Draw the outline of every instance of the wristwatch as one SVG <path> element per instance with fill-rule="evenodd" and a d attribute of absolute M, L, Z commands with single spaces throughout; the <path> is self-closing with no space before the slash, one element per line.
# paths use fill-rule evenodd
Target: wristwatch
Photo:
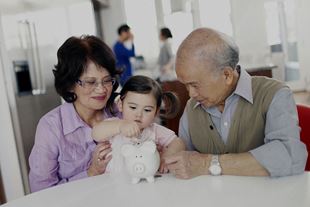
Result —
<path fill-rule="evenodd" d="M 212 155 L 209 168 L 208 169 L 210 174 L 214 176 L 221 175 L 222 169 L 219 162 L 219 155 Z"/>

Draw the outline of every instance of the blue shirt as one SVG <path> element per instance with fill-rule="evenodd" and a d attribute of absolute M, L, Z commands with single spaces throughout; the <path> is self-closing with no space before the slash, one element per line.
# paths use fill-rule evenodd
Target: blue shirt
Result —
<path fill-rule="evenodd" d="M 132 67 L 130 61 L 130 57 L 134 57 L 135 55 L 135 48 L 133 44 L 132 45 L 131 49 L 127 49 L 123 43 L 118 41 L 114 44 L 113 50 L 116 57 L 116 65 L 118 68 L 122 68 L 124 70 L 122 74 L 121 73 L 120 82 L 123 86 L 127 79 L 133 75 Z"/>
<path fill-rule="evenodd" d="M 298 125 L 298 118 L 296 106 L 292 92 L 289 88 L 282 88 L 275 94 L 267 112 L 265 130 L 264 145 L 250 151 L 250 152 L 261 165 L 269 172 L 271 176 L 284 176 L 302 173 L 307 159 L 307 151 L 305 145 L 300 140 L 300 129 Z M 226 143 L 232 119 L 239 99 L 243 98 L 249 102 L 253 103 L 251 76 L 246 71 L 242 69 L 240 75 L 235 91 L 225 100 L 225 106 L 222 114 L 217 107 L 204 108 L 205 111 L 210 114 L 212 120 L 224 143 Z M 180 120 L 179 131 L 179 135 L 184 141 L 188 150 L 195 150 L 190 138 L 188 126 L 188 118 L 185 110 Z M 199 103 L 194 106 L 197 107 Z"/>

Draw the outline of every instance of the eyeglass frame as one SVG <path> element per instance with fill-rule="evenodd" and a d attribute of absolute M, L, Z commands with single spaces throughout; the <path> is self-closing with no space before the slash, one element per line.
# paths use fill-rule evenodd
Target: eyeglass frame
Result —
<path fill-rule="evenodd" d="M 112 77 L 107 81 L 108 80 L 104 80 L 98 81 L 96 80 L 93 85 L 92 85 L 88 88 L 85 86 L 86 80 L 82 80 L 78 79 L 76 81 L 77 84 L 86 89 L 92 90 L 96 90 L 94 89 L 98 88 L 99 84 L 101 84 L 101 86 L 106 88 L 111 87 L 113 87 L 115 85 L 116 81 L 116 79 Z M 111 86 L 107 86 L 111 81 L 112 85 Z"/>

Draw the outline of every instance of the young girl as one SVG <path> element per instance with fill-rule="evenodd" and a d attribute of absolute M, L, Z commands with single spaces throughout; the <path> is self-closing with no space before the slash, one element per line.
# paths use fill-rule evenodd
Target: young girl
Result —
<path fill-rule="evenodd" d="M 157 144 L 161 157 L 160 173 L 164 173 L 168 172 L 164 165 L 164 159 L 165 157 L 180 151 L 185 150 L 185 146 L 182 140 L 171 130 L 155 123 L 154 120 L 159 113 L 162 100 L 165 100 L 166 117 L 172 116 L 178 112 L 178 100 L 172 93 L 168 92 L 163 93 L 161 88 L 157 82 L 150 78 L 143 76 L 133 76 L 125 83 L 120 93 L 120 99 L 117 106 L 122 113 L 124 119 L 113 118 L 105 120 L 93 127 L 92 136 L 96 142 L 110 141 L 112 150 L 112 155 L 105 159 L 111 159 L 106 169 L 106 172 L 122 172 L 123 160 L 121 156 L 120 149 L 123 144 L 133 142 L 143 142 L 151 139 Z"/>

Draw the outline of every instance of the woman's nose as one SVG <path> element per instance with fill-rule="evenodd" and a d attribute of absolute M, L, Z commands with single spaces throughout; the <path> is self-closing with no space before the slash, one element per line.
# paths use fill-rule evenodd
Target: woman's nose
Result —
<path fill-rule="evenodd" d="M 100 83 L 96 85 L 95 90 L 95 91 L 99 92 L 103 92 L 107 91 L 107 87 L 103 84 Z"/>

